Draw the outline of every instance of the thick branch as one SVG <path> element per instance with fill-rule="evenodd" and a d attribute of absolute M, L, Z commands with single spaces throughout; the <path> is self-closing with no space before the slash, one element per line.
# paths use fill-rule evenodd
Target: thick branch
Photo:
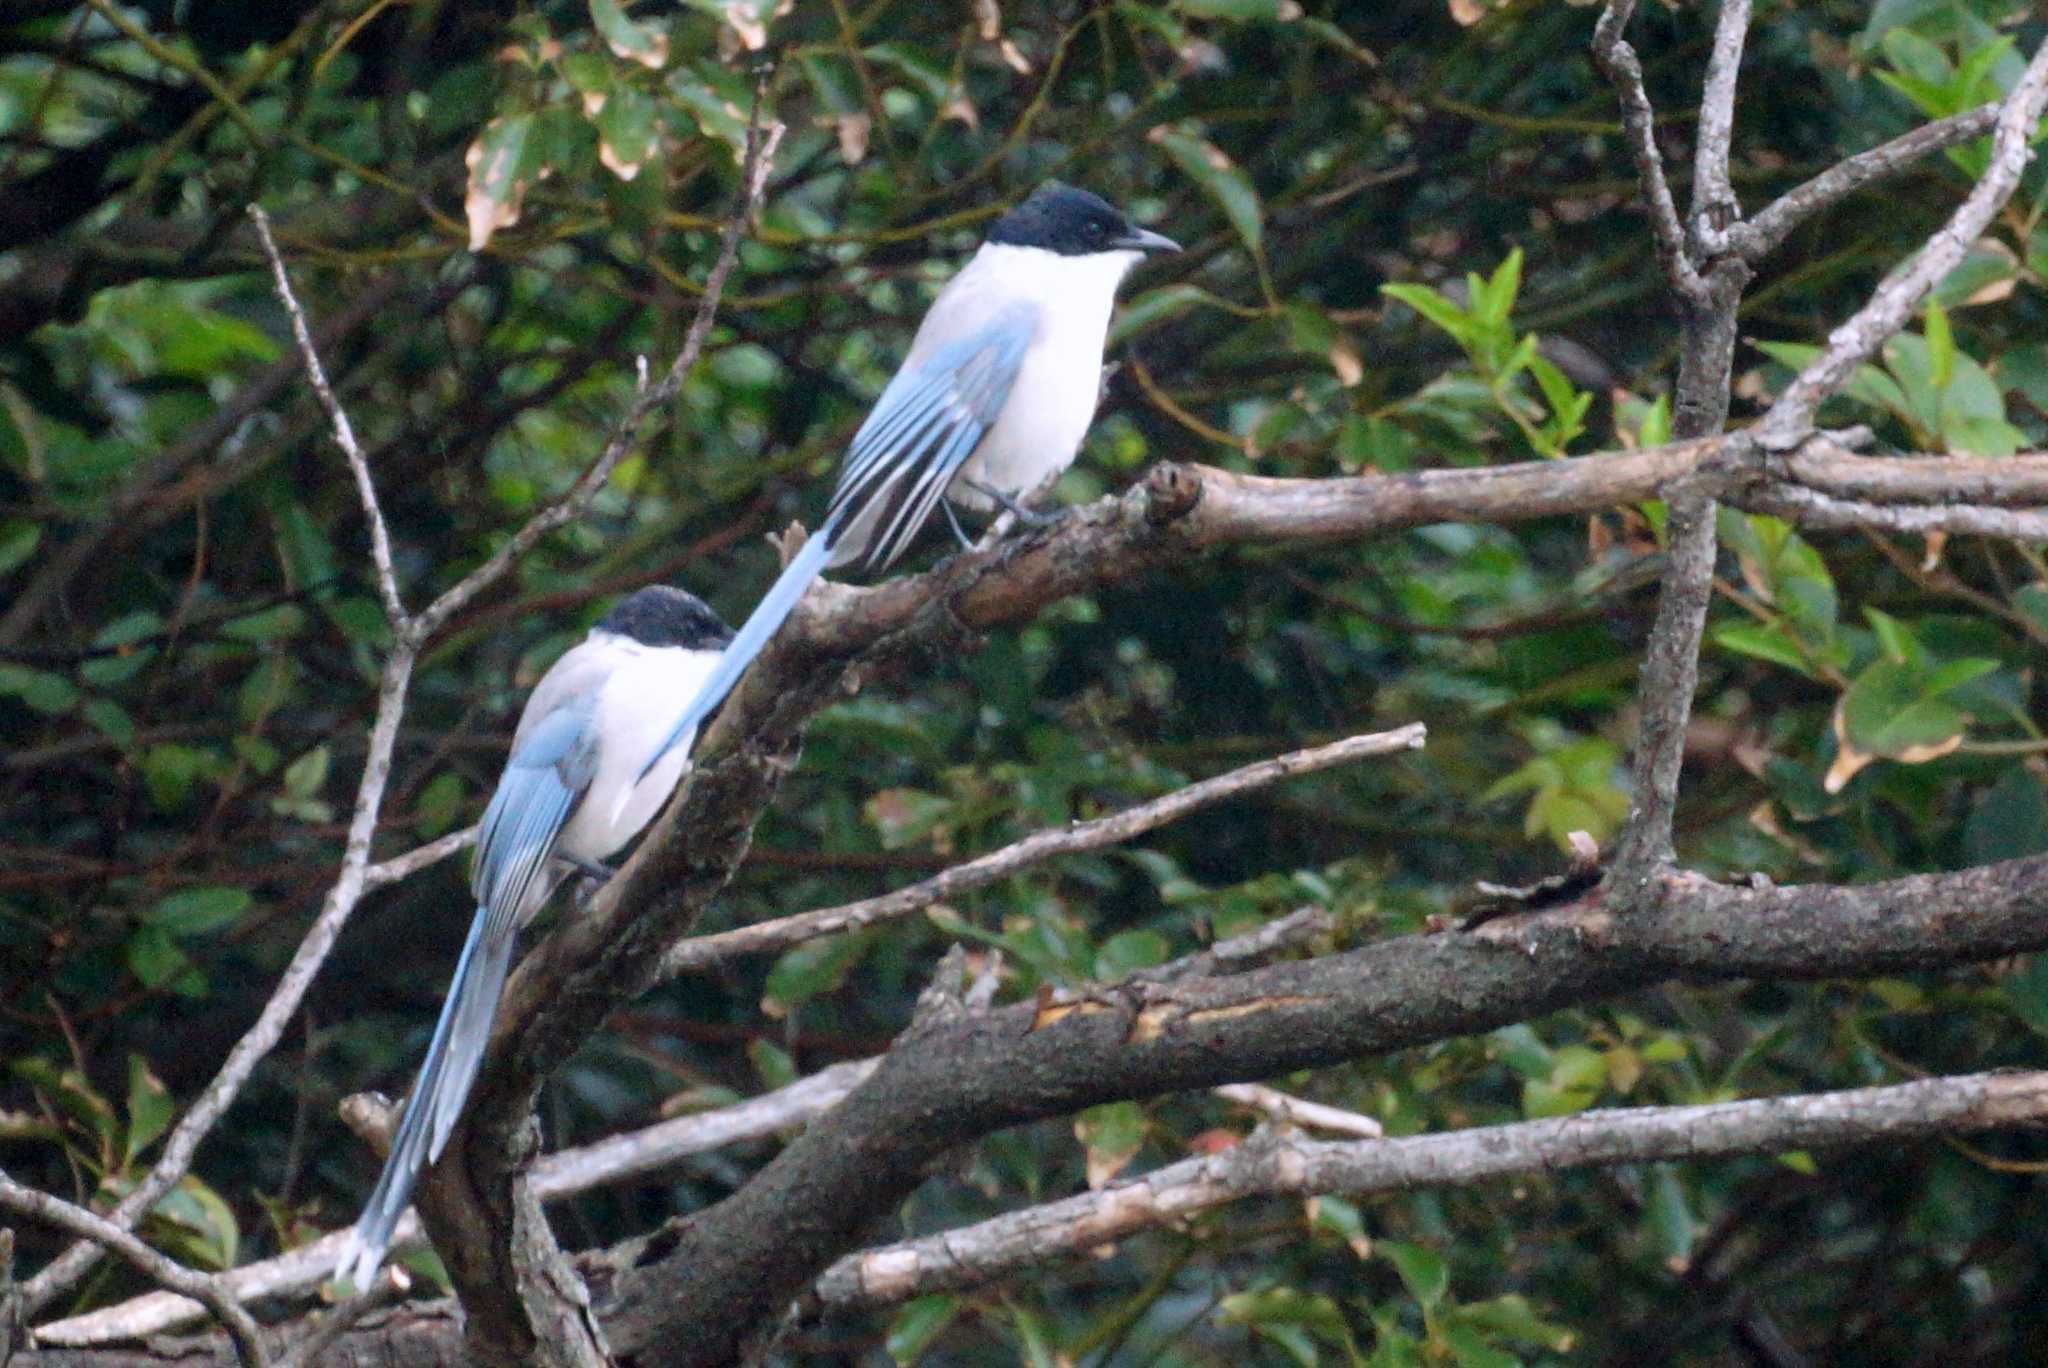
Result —
<path fill-rule="evenodd" d="M 1897 972 L 1995 958 L 2048 945 L 2048 856 L 1947 875 L 1922 876 L 1857 888 L 1728 888 L 1690 875 L 1667 875 L 1654 900 L 1619 917 L 1596 899 L 1534 916 L 1504 919 L 1472 933 L 1407 936 L 1351 952 L 1224 977 L 1097 991 L 1073 1002 L 944 1015 L 907 1031 L 871 1078 L 726 1201 L 695 1216 L 659 1263 L 626 1274 L 607 1321 L 613 1344 L 629 1356 L 658 1342 L 676 1364 L 719 1364 L 914 1187 L 927 1166 L 951 1149 L 998 1129 L 1119 1098 L 1151 1095 L 1322 1066 L 1505 1024 L 1672 978 L 1705 982 L 1740 977 L 1811 979 Z M 688 1347 L 678 1349 L 676 1327 L 693 1326 Z"/>
<path fill-rule="evenodd" d="M 1113 815 L 1040 832 L 891 893 L 835 907 L 783 917 L 680 942 L 663 958 L 659 973 L 664 978 L 705 968 L 739 955 L 779 951 L 812 939 L 904 917 L 964 892 L 999 881 L 1052 858 L 1122 843 L 1219 801 L 1289 778 L 1376 756 L 1420 748 L 1426 733 L 1421 723 L 1392 731 L 1356 736 L 1332 744 L 1288 753 L 1204 780 Z"/>
<path fill-rule="evenodd" d="M 1703 1159 L 1905 1141 L 2048 1120 L 2048 1072 L 1951 1077 L 1840 1092 L 1703 1105 L 1592 1111 L 1569 1117 L 1402 1138 L 1330 1143 L 1289 1136 L 1256 1136 L 1226 1153 L 1182 1162 L 1104 1189 L 1001 1216 L 961 1229 L 874 1249 L 840 1259 L 818 1279 L 804 1301 L 831 1311 L 869 1310 L 928 1293 L 973 1287 L 1251 1197 L 1337 1195 L 1353 1197 L 1453 1185 L 1564 1168 Z"/>

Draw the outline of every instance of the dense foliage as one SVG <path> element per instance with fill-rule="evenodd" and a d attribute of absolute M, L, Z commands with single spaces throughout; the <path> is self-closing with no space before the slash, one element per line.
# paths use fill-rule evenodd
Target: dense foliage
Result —
<path fill-rule="evenodd" d="M 409 598 L 450 584 L 586 466 L 647 364 L 674 354 L 732 195 L 755 63 L 772 53 L 771 109 L 789 128 L 706 356 L 663 426 L 596 502 L 434 642 L 412 693 L 378 852 L 392 855 L 475 819 L 527 684 L 627 587 L 667 579 L 740 619 L 775 567 L 762 533 L 818 514 L 833 466 L 934 289 L 988 219 L 1049 175 L 1096 188 L 1190 245 L 1127 288 L 1103 413 L 1061 497 L 1087 501 L 1163 458 L 1307 477 L 1584 454 L 1663 440 L 1676 331 L 1608 89 L 1584 55 L 1593 12 L 1572 4 L 1193 0 L 1050 5 L 493 3 L 135 4 L 5 0 L 0 15 L 0 1168 L 77 1201 L 116 1197 L 264 1000 L 332 873 L 363 747 L 383 633 L 356 494 L 303 382 L 242 206 L 268 207 L 382 491 Z M 555 1145 L 743 1095 L 885 1047 L 946 943 L 1004 949 L 1013 996 L 1159 962 L 1307 903 L 1335 911 L 1343 944 L 1414 928 L 1461 905 L 1474 878 L 1517 883 L 1555 871 L 1571 831 L 1610 837 L 1623 815 L 1633 687 L 1660 566 L 1657 506 L 1517 527 L 1441 526 L 1344 549 L 1243 551 L 1085 599 L 825 714 L 716 919 L 735 924 L 882 891 L 966 855 L 1312 739 L 1425 720 L 1428 751 L 1276 787 L 1108 854 L 1066 860 L 908 925 L 837 938 L 670 986 L 625 1010 L 551 1089 L 542 1119 Z M 1979 1149 L 1937 1146 L 1557 1176 L 1379 1201 L 1250 1204 L 985 1293 L 921 1300 L 813 1346 L 955 1362 L 2012 1362 L 2047 1335 L 2041 1186 Z M 1723 512 L 1723 555 L 1680 816 L 1680 856 L 1714 875 L 1844 883 L 2048 850 L 2039 668 L 2048 642 L 2048 560 L 2014 543 L 1794 532 L 1774 519 Z M 1286 1082 L 1409 1133 L 1620 1104 L 1803 1091 L 2034 1061 L 2048 1025 L 2048 962 L 1934 977 L 1656 992 Z M 471 909 L 454 860 L 366 900 L 282 1048 L 145 1233 L 203 1268 L 248 1260 L 352 1219 L 375 1162 L 334 1116 L 342 1095 L 407 1085 Z M 2011 0 L 1761 4 L 1737 105 L 1734 186 L 1752 204 L 1915 123 L 1996 97 L 2039 35 Z M 2048 172 L 2036 167 L 1990 236 L 1828 415 L 1902 450 L 2003 455 L 2048 435 Z M 1735 422 L 1968 193 L 1982 144 L 1937 157 L 1800 230 L 1748 297 Z M 1246 1113 L 1199 1093 L 1004 1132 L 925 1186 L 901 1216 L 909 1232 L 957 1223 L 1244 1135 Z M 556 1209 L 565 1243 L 605 1244 L 730 1190 L 766 1151 L 755 1146 Z M 1709 30 L 1698 8 L 1653 5 L 1635 34 L 1673 148 L 1685 146 Z M 86 1303 L 137 1289 L 115 1269 L 87 1285 Z M 61 1246 L 22 1229 L 29 1268 Z"/>

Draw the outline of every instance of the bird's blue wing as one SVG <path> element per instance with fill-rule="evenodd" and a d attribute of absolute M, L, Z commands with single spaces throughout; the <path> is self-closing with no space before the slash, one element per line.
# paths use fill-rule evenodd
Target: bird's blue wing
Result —
<path fill-rule="evenodd" d="M 723 651 L 720 661 L 643 765 L 642 776 L 676 745 L 686 744 L 776 632 L 813 581 L 827 566 L 854 563 L 867 573 L 878 573 L 899 557 L 925 523 L 954 476 L 1002 412 L 1038 324 L 1038 306 L 1023 301 L 1005 307 L 971 335 L 935 349 L 927 359 L 901 369 L 879 399 L 850 446 L 836 491 L 818 531 L 797 553 Z"/>
<path fill-rule="evenodd" d="M 920 364 L 901 370 L 884 392 L 852 442 L 822 530 L 829 538 L 843 532 L 861 543 L 835 555 L 835 563 L 856 559 L 867 573 L 878 573 L 899 557 L 922 528 L 954 476 L 1001 414 L 1038 324 L 1038 306 L 1019 301 L 1005 307 L 973 334 L 939 347 Z"/>
<path fill-rule="evenodd" d="M 550 863 L 557 836 L 595 771 L 595 746 L 590 730 L 593 700 L 584 692 L 535 717 L 534 706 L 547 707 L 545 679 L 535 695 L 480 828 L 471 886 L 479 904 L 420 1072 L 397 1126 L 383 1171 L 340 1256 L 337 1271 L 361 1290 L 368 1288 L 422 1169 L 439 1156 L 461 1114 L 478 1071 L 509 968 L 519 920 L 551 887 Z"/>
<path fill-rule="evenodd" d="M 471 883 L 480 908 L 489 913 L 495 930 L 511 933 L 536 887 L 545 887 L 556 837 L 593 773 L 596 747 L 588 732 L 590 710 L 587 705 L 559 708 L 528 728 L 523 728 L 480 826 Z"/>

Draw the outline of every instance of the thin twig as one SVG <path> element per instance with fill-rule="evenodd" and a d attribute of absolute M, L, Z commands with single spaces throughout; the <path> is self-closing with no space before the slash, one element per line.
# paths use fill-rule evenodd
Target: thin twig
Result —
<path fill-rule="evenodd" d="M 199 1144 L 233 1102 L 254 1069 L 278 1041 L 360 897 L 370 885 L 366 870 L 410 677 L 420 647 L 446 619 L 497 578 L 546 533 L 583 511 L 652 413 L 672 399 L 704 343 L 752 205 L 758 201 L 782 125 L 760 126 L 758 98 L 742 165 L 740 208 L 729 221 L 683 348 L 663 381 L 640 395 L 614 429 L 601 455 L 566 496 L 530 520 L 484 563 L 419 614 L 394 625 L 392 645 L 380 680 L 378 703 L 341 867 L 320 912 L 254 1026 L 238 1041 L 220 1071 L 171 1133 L 153 1170 L 105 1218 L 115 1227 L 128 1229 L 186 1174 Z M 31 1316 L 73 1286 L 99 1260 L 98 1246 L 83 1242 L 66 1251 L 21 1288 L 24 1308 Z M 460 846 L 453 842 L 437 849 L 436 859 Z"/>
<path fill-rule="evenodd" d="M 1876 147 L 1846 158 L 1778 197 L 1746 223 L 1735 225 L 1728 235 L 1728 247 L 1754 263 L 1776 249 L 1798 226 L 1860 189 L 1903 172 L 1924 157 L 1985 135 L 1995 126 L 2000 106 L 1989 104 L 1922 126 Z"/>
<path fill-rule="evenodd" d="M 368 1290 L 328 1310 L 309 1331 L 278 1359 L 276 1368 L 311 1368 L 321 1354 L 366 1317 L 400 1300 L 409 1288 L 411 1279 L 401 1270 L 393 1266 L 384 1268 Z"/>
<path fill-rule="evenodd" d="M 1878 529 L 1911 534 L 1945 532 L 1996 537 L 2032 543 L 2048 543 L 2048 511 L 1956 505 L 1907 505 L 1889 506 L 1838 497 L 1788 484 L 1741 498 L 1744 507 L 1797 521 L 1802 527 Z"/>
<path fill-rule="evenodd" d="M 471 826 L 442 836 L 395 857 L 370 866 L 365 871 L 365 888 L 372 889 L 401 881 L 415 873 L 449 858 L 474 844 L 478 828 Z"/>
<path fill-rule="evenodd" d="M 200 1143 L 234 1101 L 254 1069 L 278 1042 L 366 887 L 365 872 L 391 764 L 416 648 L 404 640 L 395 640 L 380 679 L 377 713 L 372 727 L 340 869 L 318 915 L 256 1021 L 236 1043 L 218 1073 L 169 1135 L 162 1154 L 147 1176 L 107 1214 L 109 1224 L 130 1230 L 187 1172 Z M 24 1307 L 32 1315 L 69 1289 L 98 1261 L 97 1245 L 75 1244 L 22 1287 Z"/>
<path fill-rule="evenodd" d="M 1364 758 L 1420 748 L 1427 732 L 1419 722 L 1387 732 L 1366 734 L 1264 760 L 1194 784 L 1110 816 L 1037 833 L 900 890 L 836 907 L 801 913 L 680 942 L 662 958 L 662 977 L 703 969 L 739 955 L 779 951 L 816 938 L 907 916 L 958 894 L 1004 879 L 1053 857 L 1119 844 L 1216 802 L 1297 775 L 1311 773 Z"/>
<path fill-rule="evenodd" d="M 227 1330 L 243 1368 L 267 1368 L 270 1361 L 255 1321 L 215 1278 L 187 1268 L 153 1249 L 126 1230 L 94 1212 L 20 1184 L 0 1170 L 0 1208 L 65 1230 L 116 1254 L 157 1283 L 204 1305 Z"/>
<path fill-rule="evenodd" d="M 289 317 L 295 341 L 309 380 L 330 421 L 333 434 L 351 469 L 367 519 L 378 588 L 386 619 L 395 634 L 403 634 L 410 622 L 397 585 L 390 540 L 368 464 L 347 414 L 331 388 L 304 313 L 292 289 L 284 262 L 273 237 L 269 217 L 259 204 L 251 203 L 247 209 L 272 270 L 274 288 Z"/>
<path fill-rule="evenodd" d="M 691 1156 L 786 1133 L 837 1104 L 880 1064 L 878 1057 L 828 1067 L 777 1090 L 724 1107 L 680 1117 L 547 1156 L 535 1163 L 534 1189 L 544 1200 L 564 1200 L 586 1191 L 651 1175 Z M 170 1293 L 154 1292 L 35 1328 L 39 1343 L 72 1348 L 135 1339 L 178 1327 L 205 1312 L 194 1300 Z M 348 1232 L 340 1230 L 277 1256 L 230 1270 L 216 1279 L 224 1294 L 243 1302 L 309 1293 L 329 1279 Z M 426 1239 L 415 1212 L 408 1210 L 393 1233 L 392 1250 L 401 1252 L 422 1247 Z"/>
<path fill-rule="evenodd" d="M 1220 1085 L 1211 1090 L 1215 1095 L 1251 1108 L 1284 1123 L 1368 1139 L 1382 1137 L 1385 1129 L 1377 1119 L 1357 1112 L 1300 1098 L 1263 1084 L 1243 1083 Z"/>
<path fill-rule="evenodd" d="M 1639 58 L 1624 36 L 1637 0 L 1614 0 L 1601 12 L 1590 48 L 1595 65 L 1617 90 L 1625 134 L 1638 172 L 1662 266 L 1674 289 L 1687 299 L 1705 299 L 1706 287 L 1688 254 L 1686 238 L 1655 139 L 1654 112 L 1647 95 Z"/>
<path fill-rule="evenodd" d="M 2030 140 L 2048 96 L 2048 40 L 2038 48 L 2001 108 L 1995 125 L 1989 165 L 1981 179 L 1943 227 L 1916 254 L 1886 277 L 1861 309 L 1830 333 L 1824 352 L 1802 370 L 1753 430 L 1760 444 L 1768 450 L 1789 450 L 1810 436 L 1816 412 L 1882 344 L 1901 330 L 1929 291 L 1958 265 L 2012 194 L 2031 156 Z"/>
<path fill-rule="evenodd" d="M 1176 1163 L 1136 1179 L 939 1234 L 842 1257 L 817 1279 L 811 1296 L 827 1310 L 844 1312 L 894 1304 L 927 1293 L 968 1288 L 1179 1221 L 1235 1200 L 1256 1196 L 1366 1195 L 1456 1185 L 1577 1166 L 1606 1166 L 1906 1141 L 1962 1131 L 2012 1126 L 2048 1118 L 2048 1072 L 1972 1075 L 1829 1093 L 1702 1105 L 1592 1111 L 1569 1117 L 1393 1139 L 1319 1142 L 1283 1135 L 1259 1135 L 1223 1153 Z"/>
<path fill-rule="evenodd" d="M 764 70 L 759 80 L 743 156 L 737 204 L 724 225 L 719 252 L 708 274 L 682 348 L 659 383 L 639 388 L 625 415 L 615 425 L 599 456 L 561 499 L 533 516 L 483 563 L 421 611 L 415 623 L 423 641 L 485 588 L 496 581 L 545 535 L 580 515 L 608 480 L 614 468 L 640 438 L 650 416 L 672 404 L 690 370 L 694 367 L 714 320 L 727 279 L 735 264 L 741 239 L 765 188 L 765 181 L 785 127 L 778 121 L 761 122 L 768 71 Z"/>

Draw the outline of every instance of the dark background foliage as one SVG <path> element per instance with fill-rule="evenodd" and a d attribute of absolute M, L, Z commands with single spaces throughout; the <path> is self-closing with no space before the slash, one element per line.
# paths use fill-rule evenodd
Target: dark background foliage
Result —
<path fill-rule="evenodd" d="M 576 523 L 446 629 L 422 661 L 401 739 L 380 854 L 462 827 L 482 808 L 526 685 L 625 588 L 663 578 L 741 618 L 774 568 L 763 532 L 817 514 L 835 461 L 936 287 L 988 219 L 1049 175 L 1098 189 L 1190 247 L 1127 288 L 1102 415 L 1061 496 L 1084 501 L 1164 458 L 1295 476 L 1497 462 L 1659 441 L 1677 334 L 1582 5 L 1225 0 L 1014 7 L 802 0 L 787 12 L 569 4 L 8 4 L 0 4 L 0 1086 L 0 1166 L 74 1200 L 116 1195 L 265 999 L 333 870 L 370 713 L 381 630 L 356 494 L 299 377 L 242 206 L 269 208 L 381 487 L 411 601 L 449 585 L 588 463 L 647 359 L 674 354 L 732 192 L 755 24 L 769 24 L 773 110 L 790 128 L 707 353 L 663 427 Z M 734 924 L 883 891 L 964 855 L 1308 740 L 1423 719 L 1427 754 L 1289 784 L 1188 820 L 1126 851 L 1068 860 L 928 918 L 674 984 L 623 1010 L 547 1096 L 549 1136 L 567 1144 L 883 1049 L 948 940 L 1005 948 L 1020 992 L 1161 960 L 1305 903 L 1330 907 L 1346 943 L 1420 926 L 1470 886 L 1551 873 L 1569 831 L 1613 832 L 1658 545 L 1654 507 L 1519 528 L 1437 527 L 1355 548 L 1249 550 L 1085 599 L 825 715 L 715 920 Z M 1565 1175 L 1380 1201 L 1253 1204 L 994 1292 L 920 1302 L 817 1346 L 956 1362 L 2027 1362 L 2046 1338 L 2040 1184 L 1979 1151 L 1934 1144 L 1898 1151 Z M 1724 558 L 1680 814 L 1680 856 L 1708 872 L 1845 883 L 2048 849 L 2038 671 L 2048 634 L 2048 565 L 2025 547 L 1822 534 L 1724 513 Z M 1288 1083 L 1411 1132 L 1616 1104 L 1802 1091 L 2039 1060 L 2048 972 L 2027 963 L 1918 980 L 1661 991 Z M 246 1260 L 349 1220 L 375 1166 L 334 1117 L 339 1097 L 409 1082 L 470 911 L 454 861 L 365 901 L 303 1015 L 147 1234 L 202 1265 Z M 1733 183 L 1752 206 L 1858 148 L 1997 94 L 2025 7 L 1996 0 L 1760 5 L 1738 99 Z M 1903 449 L 1992 453 L 2040 444 L 2048 402 L 2039 169 L 1927 318 L 1831 410 Z M 1814 344 L 1966 194 L 1982 145 L 1939 158 L 1805 226 L 1749 294 L 1734 421 L 1783 380 L 1781 344 Z M 1163 1162 L 1250 1121 L 1201 1094 L 1001 1134 L 919 1192 L 901 1222 L 919 1231 L 1075 1189 L 1088 1166 Z M 557 1209 L 565 1242 L 608 1242 L 731 1190 L 762 1152 L 734 1151 Z M 1670 148 L 1686 148 L 1711 14 L 1652 4 L 1634 32 Z M 109 1270 L 85 1301 L 135 1290 Z M 31 1268 L 58 1245 L 22 1230 Z"/>

